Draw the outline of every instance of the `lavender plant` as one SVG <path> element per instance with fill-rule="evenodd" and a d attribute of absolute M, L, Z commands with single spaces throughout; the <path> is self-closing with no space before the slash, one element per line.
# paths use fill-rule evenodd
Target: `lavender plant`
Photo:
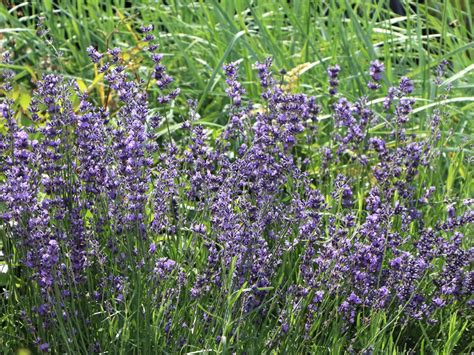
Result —
<path fill-rule="evenodd" d="M 260 80 L 261 98 L 258 106 L 245 99 L 245 87 L 239 81 L 239 63 L 228 63 L 223 67 L 229 99 L 227 128 L 215 136 L 199 122 L 195 102 L 191 99 L 179 135 L 159 134 L 165 126 L 170 105 L 179 94 L 158 53 L 151 27 L 142 27 L 145 45 L 140 55 L 149 56 L 154 65 L 150 72 L 134 71 L 117 47 L 101 54 L 91 46 L 87 54 L 103 75 L 110 95 L 101 107 L 72 81 L 58 75 L 46 74 L 37 82 L 28 116 L 32 122 L 23 122 L 10 94 L 14 73 L 6 69 L 3 74 L 1 157 L 1 234 L 9 269 L 9 282 L 2 295 L 8 335 L 5 350 L 26 346 L 45 352 L 97 353 L 104 352 L 274 352 L 345 351 L 354 352 L 419 350 L 428 345 L 418 339 L 428 328 L 442 343 L 453 336 L 444 332 L 443 319 L 452 313 L 460 317 L 461 329 L 456 335 L 458 350 L 468 349 L 466 328 L 473 302 L 472 241 L 464 236 L 474 218 L 471 200 L 445 205 L 441 197 L 442 186 L 427 186 L 425 177 L 433 172 L 442 138 L 439 127 L 448 114 L 441 105 L 432 113 L 431 134 L 420 138 L 409 129 L 414 116 L 414 82 L 405 76 L 379 100 L 374 97 L 383 89 L 384 64 L 372 61 L 368 75 L 369 95 L 351 100 L 341 93 L 338 77 L 345 72 L 337 65 L 328 68 L 330 96 L 319 99 L 300 93 L 289 93 L 273 74 L 271 57 L 255 65 Z M 445 220 L 433 220 L 429 215 L 441 206 L 446 207 Z M 444 65 L 437 70 L 440 78 L 446 73 Z M 328 121 L 320 117 L 329 111 Z"/>

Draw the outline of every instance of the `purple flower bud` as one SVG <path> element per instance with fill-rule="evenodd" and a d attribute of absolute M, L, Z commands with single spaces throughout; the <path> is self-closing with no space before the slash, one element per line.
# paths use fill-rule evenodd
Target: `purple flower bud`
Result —
<path fill-rule="evenodd" d="M 383 63 L 377 60 L 370 62 L 370 68 L 369 73 L 372 79 L 372 80 L 376 81 L 376 82 L 381 80 L 382 79 L 382 75 L 385 69 L 385 67 Z"/>
<path fill-rule="evenodd" d="M 335 95 L 337 92 L 337 88 L 339 84 L 338 75 L 340 71 L 340 67 L 337 63 L 336 65 L 328 67 L 327 71 L 329 78 L 329 83 L 330 87 L 329 91 L 330 95 Z"/>
<path fill-rule="evenodd" d="M 443 307 L 446 303 L 444 300 L 438 297 L 437 297 L 432 300 L 434 305 L 439 308 Z"/>
<path fill-rule="evenodd" d="M 151 32 L 153 29 L 153 25 L 151 24 L 149 25 L 144 26 L 146 25 L 144 25 L 140 27 L 140 32 L 145 33 Z"/>
<path fill-rule="evenodd" d="M 412 93 L 414 89 L 414 85 L 413 81 L 406 77 L 401 77 L 399 88 L 403 93 L 408 94 Z"/>
<path fill-rule="evenodd" d="M 103 57 L 103 54 L 100 54 L 93 46 L 89 46 L 87 49 L 88 55 L 93 63 L 98 63 L 101 58 Z"/>

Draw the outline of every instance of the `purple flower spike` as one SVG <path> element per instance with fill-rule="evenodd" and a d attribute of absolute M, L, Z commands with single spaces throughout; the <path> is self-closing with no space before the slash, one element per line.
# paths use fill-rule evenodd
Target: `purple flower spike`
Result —
<path fill-rule="evenodd" d="M 382 75 L 385 69 L 385 67 L 383 63 L 377 60 L 370 62 L 370 70 L 369 72 L 372 79 L 372 80 L 376 81 L 380 81 L 382 79 Z"/>
<path fill-rule="evenodd" d="M 399 88 L 403 93 L 408 94 L 412 93 L 414 89 L 414 84 L 412 80 L 406 77 L 401 77 Z"/>
<path fill-rule="evenodd" d="M 339 65 L 337 63 L 336 65 L 328 67 L 327 71 L 329 78 L 329 83 L 330 87 L 329 92 L 330 95 L 335 95 L 337 92 L 337 88 L 339 84 L 338 76 L 341 69 Z"/>
<path fill-rule="evenodd" d="M 370 62 L 370 66 L 369 73 L 371 77 L 372 81 L 369 81 L 368 86 L 369 89 L 374 90 L 378 89 L 381 86 L 378 82 L 382 79 L 382 75 L 385 69 L 385 68 L 384 64 L 377 60 Z"/>

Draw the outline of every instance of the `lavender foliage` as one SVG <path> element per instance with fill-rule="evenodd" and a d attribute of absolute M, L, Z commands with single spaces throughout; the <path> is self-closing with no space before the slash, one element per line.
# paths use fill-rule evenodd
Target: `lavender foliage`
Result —
<path fill-rule="evenodd" d="M 78 349 L 97 352 L 118 340 L 102 336 L 99 325 L 133 309 L 137 329 L 145 325 L 156 332 L 156 348 L 179 349 L 184 345 L 173 335 L 177 329 L 192 334 L 196 317 L 204 332 L 215 332 L 218 345 L 224 342 L 218 326 L 218 307 L 232 299 L 236 304 L 229 310 L 235 319 L 227 337 L 246 319 L 274 318 L 274 331 L 285 336 L 303 320 L 303 338 L 315 337 L 317 320 L 328 316 L 328 303 L 348 333 L 359 317 L 372 311 L 400 314 L 404 322 L 436 322 L 441 311 L 453 305 L 468 312 L 473 302 L 473 250 L 463 233 L 474 220 L 470 206 L 448 207 L 446 221 L 431 221 L 428 217 L 436 187 L 427 187 L 420 193 L 420 172 L 429 169 L 434 159 L 442 111 L 434 112 L 432 135 L 424 139 L 406 132 L 414 113 L 413 81 L 403 76 L 398 86 L 390 87 L 382 104 L 377 106 L 363 96 L 353 102 L 342 96 L 327 107 L 333 125 L 329 141 L 318 139 L 318 118 L 323 102 L 301 93 L 287 93 L 273 76 L 271 58 L 256 64 L 261 90 L 261 110 L 254 110 L 238 77 L 239 65 L 235 62 L 223 66 L 230 101 L 228 125 L 216 139 L 194 118 L 196 106 L 191 102 L 191 119 L 182 122 L 183 140 L 178 143 L 171 134 L 161 139 L 168 105 L 177 98 L 180 89 L 169 89 L 173 82 L 156 50 L 151 27 L 143 27 L 144 38 L 153 66 L 149 79 L 131 71 L 118 48 L 102 53 L 91 47 L 87 50 L 92 62 L 101 68 L 114 105 L 101 106 L 65 77 L 47 74 L 38 81 L 28 112 L 32 125 L 22 125 L 10 94 L 13 73 L 7 70 L 3 74 L 5 96 L 0 107 L 5 129 L 1 136 L 1 220 L 7 243 L 14 245 L 15 253 L 8 255 L 26 292 L 15 291 L 19 300 L 35 294 L 20 310 L 25 338 L 40 351 Z M 383 62 L 371 62 L 369 89 L 379 89 L 384 69 Z M 337 95 L 340 69 L 338 65 L 328 68 L 330 96 Z M 388 136 L 371 129 L 382 112 L 393 131 Z M 323 155 L 300 152 L 310 134 L 315 136 L 310 150 L 321 148 Z M 52 336 L 60 328 L 67 336 L 60 341 Z M 367 190 L 356 187 L 367 183 Z"/>

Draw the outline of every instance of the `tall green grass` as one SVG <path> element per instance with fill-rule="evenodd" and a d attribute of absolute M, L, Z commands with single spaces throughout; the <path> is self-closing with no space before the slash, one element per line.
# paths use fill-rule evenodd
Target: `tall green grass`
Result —
<path fill-rule="evenodd" d="M 451 61 L 453 74 L 469 68 L 454 85 L 456 96 L 472 96 L 474 87 L 471 65 L 474 59 L 473 17 L 470 0 L 418 3 L 404 2 L 405 15 L 397 15 L 388 8 L 386 2 L 350 1 L 327 1 L 323 2 L 293 1 L 252 2 L 248 0 L 228 1 L 166 1 L 167 5 L 151 0 L 128 2 L 117 0 L 108 2 L 96 1 L 79 2 L 70 0 L 25 2 L 0 9 L 0 17 L 3 39 L 2 48 L 12 48 L 17 55 L 14 63 L 24 67 L 24 78 L 37 77 L 41 72 L 62 70 L 79 79 L 89 78 L 89 85 L 94 78 L 94 70 L 84 51 L 91 44 L 102 50 L 115 45 L 138 43 L 138 26 L 153 23 L 158 31 L 162 52 L 169 53 L 166 63 L 178 79 L 185 96 L 200 97 L 200 112 L 206 119 L 219 122 L 215 108 L 222 105 L 221 64 L 226 61 L 243 59 L 247 78 L 256 78 L 251 69 L 253 61 L 272 55 L 278 68 L 289 70 L 308 62 L 312 67 L 299 77 L 299 84 L 318 94 L 322 82 L 326 81 L 325 70 L 330 63 L 338 62 L 346 73 L 351 73 L 353 78 L 344 84 L 357 94 L 366 89 L 361 75 L 370 60 L 381 57 L 387 65 L 387 80 L 403 74 L 416 79 L 420 97 L 430 101 L 436 95 L 430 81 L 433 69 L 443 58 Z M 44 16 L 52 38 L 50 45 L 37 38 L 34 28 L 39 16 Z M 464 108 L 472 102 L 458 104 Z M 59 51 L 63 57 L 57 58 Z"/>

